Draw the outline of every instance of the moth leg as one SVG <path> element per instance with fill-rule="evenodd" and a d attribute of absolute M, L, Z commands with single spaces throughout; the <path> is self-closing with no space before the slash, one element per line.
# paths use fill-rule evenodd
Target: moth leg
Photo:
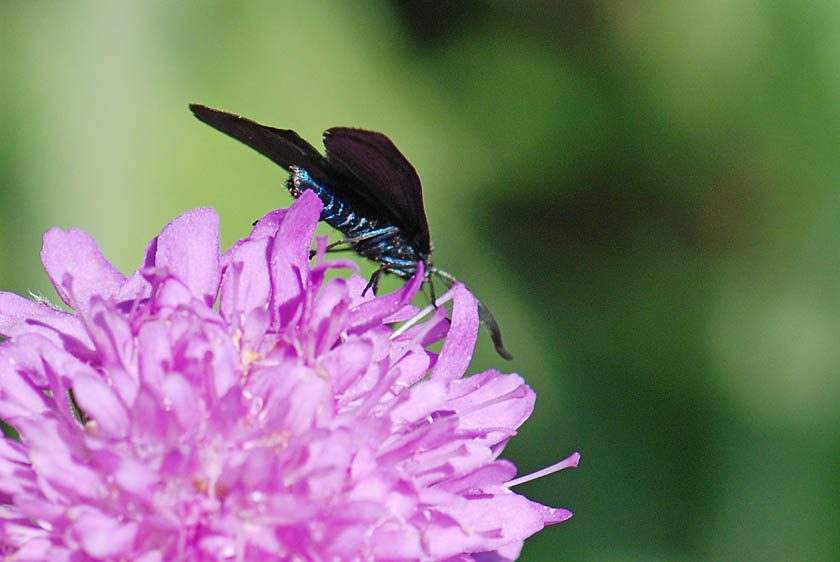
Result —
<path fill-rule="evenodd" d="M 390 269 L 387 264 L 383 264 L 373 273 L 367 285 L 363 291 L 362 296 L 366 294 L 368 290 L 372 290 L 374 296 L 377 292 L 380 281 L 383 274 Z"/>
<path fill-rule="evenodd" d="M 327 252 L 352 250 L 353 245 L 366 240 L 377 238 L 386 239 L 399 233 L 399 228 L 395 226 L 388 227 L 372 230 L 363 234 L 338 240 L 329 244 L 326 249 Z M 316 251 L 310 250 L 310 259 L 315 256 Z M 344 245 L 348 246 L 345 248 L 336 248 Z"/>
<path fill-rule="evenodd" d="M 402 264 L 386 263 L 382 263 L 376 271 L 372 275 L 367 285 L 361 294 L 364 296 L 368 290 L 372 290 L 375 295 L 377 293 L 378 287 L 383 274 L 389 272 L 402 270 L 405 266 Z"/>
<path fill-rule="evenodd" d="M 430 295 L 431 299 L 431 302 L 435 309 L 437 309 L 436 297 L 436 293 L 433 278 L 431 274 L 433 270 L 429 269 L 426 273 L 426 282 L 429 288 Z"/>
<path fill-rule="evenodd" d="M 357 236 L 345 238 L 332 243 L 327 246 L 327 251 L 333 250 L 335 247 L 346 244 L 351 246 L 360 242 L 377 238 L 386 239 L 399 233 L 399 228 L 395 226 L 391 226 L 373 230 Z"/>
<path fill-rule="evenodd" d="M 426 274 L 424 276 L 425 278 L 421 286 L 420 290 L 424 296 L 435 309 L 438 308 L 436 301 L 436 293 L 431 272 L 427 270 Z"/>

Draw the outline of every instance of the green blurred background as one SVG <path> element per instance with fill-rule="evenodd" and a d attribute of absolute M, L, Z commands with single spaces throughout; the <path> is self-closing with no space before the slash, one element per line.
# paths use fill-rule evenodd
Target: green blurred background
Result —
<path fill-rule="evenodd" d="M 519 488 L 538 502 L 571 508 L 577 515 L 527 541 L 521 560 L 840 560 L 840 377 L 840 156 L 840 2 L 713 0 L 709 1 L 384 2 L 2 2 L 0 11 L 0 288 L 55 296 L 38 260 L 41 233 L 54 225 L 87 229 L 121 271 L 136 268 L 146 242 L 174 215 L 196 206 L 214 206 L 221 216 L 223 247 L 246 234 L 252 221 L 270 209 L 289 205 L 284 173 L 267 160 L 193 119 L 186 104 L 199 102 L 299 132 L 317 145 L 322 130 L 337 124 L 385 131 L 416 166 L 421 177 L 438 264 L 461 277 L 495 312 L 515 361 L 505 364 L 482 334 L 472 371 L 493 367 L 521 373 L 539 394 L 535 414 L 505 451 L 525 474 L 581 450 L 581 466 Z"/>

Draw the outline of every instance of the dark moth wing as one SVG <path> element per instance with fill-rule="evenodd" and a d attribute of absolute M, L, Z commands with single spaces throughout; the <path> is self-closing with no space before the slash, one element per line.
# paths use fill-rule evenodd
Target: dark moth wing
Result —
<path fill-rule="evenodd" d="M 293 165 L 304 169 L 317 180 L 324 182 L 330 179 L 330 167 L 323 155 L 294 131 L 274 128 L 262 125 L 243 117 L 196 104 L 190 104 L 190 109 L 199 120 L 232 137 L 252 148 L 286 169 Z"/>
<path fill-rule="evenodd" d="M 189 107 L 198 119 L 247 145 L 286 169 L 297 166 L 307 171 L 313 178 L 351 200 L 359 200 L 374 210 L 383 210 L 422 255 L 431 253 L 430 235 L 423 205 L 420 180 L 414 168 L 386 136 L 375 132 L 349 128 L 332 128 L 325 133 L 324 142 L 327 152 L 327 158 L 293 131 L 265 126 L 243 117 L 192 103 Z"/>
<path fill-rule="evenodd" d="M 356 180 L 346 187 L 353 190 L 352 196 L 363 199 L 373 209 L 384 209 L 397 226 L 422 255 L 431 254 L 431 241 L 423 204 L 421 184 L 415 169 L 389 139 L 384 134 L 360 129 L 337 127 L 325 131 L 324 142 L 327 152 L 327 160 L 344 174 Z M 338 192 L 344 186 L 333 186 Z"/>

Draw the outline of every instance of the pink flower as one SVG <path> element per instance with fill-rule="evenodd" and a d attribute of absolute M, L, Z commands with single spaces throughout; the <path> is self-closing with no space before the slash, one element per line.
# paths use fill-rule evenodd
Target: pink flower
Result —
<path fill-rule="evenodd" d="M 316 265 L 310 266 L 309 251 L 322 204 L 312 193 L 304 193 L 290 209 L 271 212 L 258 222 L 249 236 L 219 256 L 218 219 L 213 209 L 196 209 L 173 220 L 148 246 L 141 267 L 127 279 L 105 259 L 91 236 L 79 230 L 46 232 L 41 260 L 62 299 L 75 313 L 0 292 L 0 358 L 0 417 L 18 431 L 21 439 L 0 439 L 0 552 L 17 561 L 133 560 L 142 562 L 223 560 L 330 561 L 409 560 L 496 561 L 516 559 L 525 538 L 572 513 L 537 504 L 513 492 L 515 466 L 498 458 L 505 443 L 531 413 L 535 395 L 519 376 L 491 371 L 464 377 L 479 328 L 475 300 L 462 285 L 455 285 L 443 300 L 452 299 L 451 325 L 442 306 L 423 322 L 410 304 L 423 279 L 422 269 L 401 290 L 382 296 L 362 295 L 366 282 L 358 275 L 326 281 L 327 269 L 355 267 L 350 261 L 324 261 L 325 240 L 319 238 Z M 425 347 L 445 337 L 440 354 Z M 577 453 L 554 468 L 577 465 Z M 390 325 L 407 321 L 396 333 Z"/>

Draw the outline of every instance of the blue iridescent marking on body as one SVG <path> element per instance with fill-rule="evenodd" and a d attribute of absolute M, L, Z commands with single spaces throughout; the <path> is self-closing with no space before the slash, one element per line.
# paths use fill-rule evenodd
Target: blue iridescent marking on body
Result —
<path fill-rule="evenodd" d="M 387 221 L 370 217 L 374 215 L 368 210 L 341 200 L 329 186 L 319 183 L 303 168 L 292 166 L 287 188 L 293 196 L 297 197 L 306 190 L 312 190 L 321 200 L 324 205 L 320 219 L 341 232 L 346 238 L 349 245 L 362 256 L 387 266 L 388 271 L 402 277 L 411 277 L 416 270 L 418 261 L 424 261 L 424 257 L 419 254 L 401 231 Z"/>

